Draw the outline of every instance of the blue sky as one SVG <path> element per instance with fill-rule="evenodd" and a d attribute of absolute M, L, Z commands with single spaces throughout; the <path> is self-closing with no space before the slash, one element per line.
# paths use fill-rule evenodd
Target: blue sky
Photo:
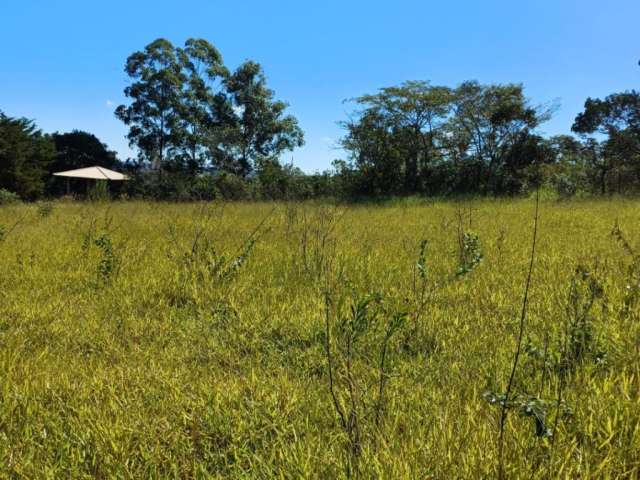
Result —
<path fill-rule="evenodd" d="M 542 129 L 545 134 L 568 133 L 573 119 L 588 96 L 597 97 L 632 88 L 640 89 L 640 43 L 639 38 L 640 0 L 596 0 L 374 1 L 215 1 L 113 0 L 109 1 L 47 0 L 2 0 L 0 7 L 0 109 L 9 115 L 33 118 L 44 131 L 90 130 L 124 158 L 132 154 L 124 137 L 126 129 L 113 115 L 114 106 L 125 101 L 122 92 L 128 81 L 123 71 L 126 56 L 160 36 L 180 45 L 189 37 L 205 37 L 221 50 L 226 64 L 232 69 L 245 59 L 260 61 L 278 98 L 287 101 L 306 134 L 307 146 L 283 157 L 307 171 L 327 169 L 333 159 L 342 155 L 334 146 L 342 133 L 336 122 L 345 119 L 350 108 L 342 100 L 414 78 L 452 86 L 470 78 L 485 82 L 523 82 L 527 96 L 536 104 L 559 102 L 560 109 Z"/>

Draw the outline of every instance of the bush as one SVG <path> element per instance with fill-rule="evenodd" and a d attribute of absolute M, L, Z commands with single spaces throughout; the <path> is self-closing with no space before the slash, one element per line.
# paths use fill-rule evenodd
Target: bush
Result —
<path fill-rule="evenodd" d="M 190 195 L 193 200 L 209 201 L 214 200 L 221 196 L 220 192 L 216 184 L 216 177 L 210 174 L 202 174 L 195 177 L 192 182 L 190 190 Z"/>
<path fill-rule="evenodd" d="M 229 173 L 212 174 L 206 173 L 194 176 L 181 173 L 168 172 L 140 171 L 131 175 L 131 181 L 127 182 L 126 189 L 123 193 L 132 198 L 140 198 L 169 201 L 209 201 L 221 198 L 232 200 L 245 200 L 253 198 L 251 180 L 246 180 L 236 175 Z"/>
<path fill-rule="evenodd" d="M 0 205 L 15 203 L 20 201 L 20 198 L 16 193 L 0 188 Z"/>
<path fill-rule="evenodd" d="M 182 175 L 164 172 L 160 174 L 154 171 L 140 171 L 130 174 L 130 181 L 126 182 L 124 193 L 129 197 L 150 199 L 157 200 L 189 200 L 189 187 L 187 179 Z"/>
<path fill-rule="evenodd" d="M 217 190 L 224 199 L 233 200 L 245 200 L 251 198 L 251 191 L 247 182 L 237 175 L 230 173 L 222 173 L 214 177 Z"/>
<path fill-rule="evenodd" d="M 560 198 L 568 198 L 573 197 L 577 193 L 578 187 L 577 183 L 569 176 L 564 174 L 560 174 L 554 178 L 555 189 L 558 194 Z"/>
<path fill-rule="evenodd" d="M 87 197 L 89 200 L 98 202 L 102 201 L 106 201 L 110 199 L 110 195 L 108 185 L 106 180 L 97 180 L 90 187 L 88 190 Z"/>

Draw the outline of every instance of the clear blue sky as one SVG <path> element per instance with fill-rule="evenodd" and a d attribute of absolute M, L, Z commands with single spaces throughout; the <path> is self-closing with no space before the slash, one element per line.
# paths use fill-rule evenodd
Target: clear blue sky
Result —
<path fill-rule="evenodd" d="M 410 79 L 423 79 L 452 86 L 470 78 L 485 82 L 521 82 L 533 103 L 560 102 L 560 108 L 553 120 L 543 126 L 544 134 L 568 133 L 573 119 L 588 96 L 602 96 L 625 89 L 640 88 L 640 0 L 556 0 L 378 1 L 326 0 L 321 2 L 240 0 L 232 1 L 198 0 L 167 1 L 131 0 L 92 1 L 86 0 L 2 0 L 0 7 L 0 107 L 7 115 L 32 117 L 46 131 L 89 130 L 126 158 L 132 154 L 124 137 L 126 130 L 113 115 L 114 106 L 124 101 L 122 91 L 128 81 L 123 71 L 126 56 L 160 36 L 181 45 L 187 37 L 204 37 L 217 46 L 231 69 L 247 58 L 261 62 L 276 96 L 288 102 L 306 134 L 306 146 L 284 157 L 307 171 L 329 168 L 331 160 L 341 155 L 334 145 L 342 133 L 336 122 L 345 118 L 349 108 L 342 100 Z"/>

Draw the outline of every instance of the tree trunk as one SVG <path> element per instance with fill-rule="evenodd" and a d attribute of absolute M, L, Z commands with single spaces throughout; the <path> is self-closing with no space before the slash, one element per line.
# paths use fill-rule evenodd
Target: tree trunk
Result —
<path fill-rule="evenodd" d="M 622 180 L 620 171 L 618 171 L 617 180 L 617 192 L 620 196 L 621 192 L 621 186 Z"/>
<path fill-rule="evenodd" d="M 406 194 L 412 194 L 416 193 L 416 189 L 418 172 L 419 154 L 419 150 L 415 154 L 410 156 L 406 163 L 405 180 L 405 184 L 404 188 Z"/>

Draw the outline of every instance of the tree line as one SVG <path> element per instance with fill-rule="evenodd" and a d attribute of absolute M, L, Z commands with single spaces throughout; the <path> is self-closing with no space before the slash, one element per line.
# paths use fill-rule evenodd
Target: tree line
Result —
<path fill-rule="evenodd" d="M 422 81 L 413 81 L 354 99 L 359 108 L 350 120 L 342 123 L 347 132 L 341 144 L 348 153 L 348 159 L 337 163 L 338 172 L 351 178 L 356 191 L 364 195 L 396 195 L 415 194 L 438 195 L 478 193 L 483 194 L 518 194 L 545 183 L 566 196 L 580 191 L 619 192 L 634 190 L 640 185 L 640 94 L 634 91 L 611 95 L 603 100 L 587 99 L 584 110 L 576 118 L 572 128 L 576 136 L 562 135 L 545 138 L 537 132 L 538 127 L 551 117 L 554 108 L 531 105 L 524 94 L 522 85 L 482 85 L 474 81 L 467 81 L 455 88 L 431 85 Z"/>
<path fill-rule="evenodd" d="M 226 198 L 307 198 L 323 196 L 361 198 L 412 195 L 514 195 L 544 185 L 564 196 L 586 193 L 636 192 L 640 183 L 640 93 L 631 91 L 613 94 L 603 99 L 588 99 L 571 127 L 574 135 L 542 136 L 538 128 L 553 115 L 553 107 L 530 104 L 520 84 L 484 84 L 469 80 L 455 87 L 433 85 L 426 81 L 410 81 L 353 99 L 354 111 L 341 125 L 345 133 L 339 144 L 347 156 L 333 162 L 333 169 L 311 175 L 279 160 L 283 153 L 304 145 L 304 134 L 295 117 L 287 112 L 288 104 L 276 98 L 259 63 L 248 60 L 232 71 L 224 64 L 221 53 L 205 39 L 188 39 L 181 48 L 164 39 L 158 39 L 126 58 L 125 71 L 130 81 L 124 92 L 128 102 L 117 107 L 114 115 L 129 127 L 127 137 L 138 157 L 123 162 L 92 134 L 82 131 L 48 134 L 41 132 L 31 120 L 8 117 L 0 112 L 0 187 L 28 199 L 62 194 L 61 184 L 51 177 L 51 172 L 94 165 L 126 170 L 133 179 L 120 188 L 130 196 L 180 200 Z"/>
<path fill-rule="evenodd" d="M 76 130 L 66 133 L 45 134 L 36 126 L 34 121 L 23 118 L 15 118 L 9 117 L 0 111 L 0 190 L 4 191 L 4 196 L 0 194 L 0 201 L 6 197 L 11 198 L 10 194 L 25 200 L 33 200 L 46 196 L 58 196 L 65 193 L 65 186 L 50 175 L 55 172 L 97 165 L 109 168 L 121 168 L 122 164 L 114 153 L 92 133 Z M 86 189 L 77 181 L 73 186 L 76 191 L 82 192 Z"/>

